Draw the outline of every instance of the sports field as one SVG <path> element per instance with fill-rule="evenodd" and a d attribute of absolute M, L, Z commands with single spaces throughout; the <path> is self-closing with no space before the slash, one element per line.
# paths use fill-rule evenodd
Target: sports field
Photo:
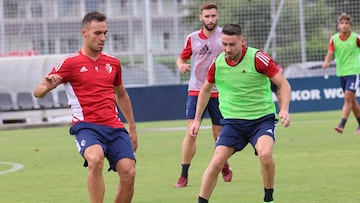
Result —
<path fill-rule="evenodd" d="M 341 111 L 302 113 L 292 114 L 292 125 L 287 129 L 277 126 L 277 139 L 274 152 L 276 163 L 276 183 L 274 197 L 277 203 L 360 203 L 360 136 L 354 133 L 357 126 L 352 114 L 346 127 L 344 134 L 340 135 L 333 130 L 340 118 Z M 86 183 L 86 169 L 82 167 L 83 160 L 77 153 L 73 139 L 68 133 L 68 126 L 61 127 L 41 128 L 18 130 L 0 131 L 0 203 L 81 203 L 89 202 Z M 133 203 L 196 203 L 202 173 L 206 167 L 213 153 L 213 143 L 210 133 L 209 120 L 204 120 L 202 129 L 199 135 L 197 153 L 191 166 L 188 187 L 175 190 L 174 185 L 180 173 L 180 154 L 181 144 L 185 131 L 186 120 L 179 121 L 153 122 L 138 123 L 139 147 L 137 153 L 137 174 Z M 263 195 L 262 183 L 258 159 L 254 156 L 252 148 L 248 146 L 244 151 L 236 154 L 229 160 L 234 173 L 232 183 L 224 183 L 221 175 L 210 202 L 225 203 L 261 203 Z M 112 172 L 106 172 L 107 162 L 104 169 L 104 175 L 106 183 L 106 202 L 111 202 L 117 183 L 117 175 Z M 11 164 L 20 164 L 12 172 Z M 21 164 L 23 168 L 15 170 Z"/>

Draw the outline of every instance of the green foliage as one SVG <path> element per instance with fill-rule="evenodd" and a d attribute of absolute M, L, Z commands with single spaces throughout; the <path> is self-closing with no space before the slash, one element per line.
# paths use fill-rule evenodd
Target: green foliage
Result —
<path fill-rule="evenodd" d="M 308 39 L 306 43 L 307 59 L 309 61 L 323 61 L 326 53 L 327 53 L 329 38 L 328 38 L 323 35 L 322 34 L 322 30 L 318 29 L 316 30 L 314 30 L 313 33 L 317 33 L 318 34 L 314 34 L 311 39 Z"/>
<path fill-rule="evenodd" d="M 277 138 L 274 150 L 274 155 L 276 163 L 275 202 L 318 203 L 328 202 L 335 203 L 355 203 L 360 202 L 358 171 L 360 164 L 358 160 L 360 136 L 353 133 L 357 127 L 356 120 L 351 117 L 342 136 L 336 133 L 333 128 L 339 120 L 341 115 L 339 111 L 292 114 L 292 125 L 286 129 L 278 125 Z M 14 162 L 23 164 L 24 168 L 15 172 L 0 175 L 1 203 L 68 203 L 89 202 L 86 181 L 87 169 L 82 167 L 83 160 L 77 151 L 72 137 L 68 135 L 68 126 L 58 127 L 0 131 L 0 162 Z M 195 202 L 198 194 L 202 174 L 210 160 L 213 153 L 213 141 L 210 129 L 210 119 L 205 119 L 201 130 L 197 142 L 197 153 L 192 163 L 190 170 L 188 187 L 175 190 L 174 185 L 180 173 L 180 154 L 182 140 L 185 133 L 186 120 L 138 123 L 139 147 L 137 153 L 137 171 L 134 197 L 133 202 L 140 203 L 172 203 Z M 253 155 L 253 149 L 249 146 L 241 152 L 235 154 L 230 160 L 234 174 L 232 183 L 224 183 L 220 175 L 210 202 L 228 203 L 233 202 L 262 202 L 263 190 L 258 157 Z M 105 202 L 112 202 L 118 179 L 116 173 L 106 171 L 107 163 L 105 161 L 104 175 L 106 186 Z M 0 164 L 0 170 L 6 170 L 8 166 Z"/>

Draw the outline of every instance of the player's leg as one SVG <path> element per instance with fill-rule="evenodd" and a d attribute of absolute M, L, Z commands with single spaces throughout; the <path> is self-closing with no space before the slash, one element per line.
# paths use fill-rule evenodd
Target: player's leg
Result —
<path fill-rule="evenodd" d="M 275 115 L 269 115 L 259 119 L 255 122 L 252 123 L 255 124 L 253 130 L 253 134 L 250 139 L 251 144 L 253 145 L 259 158 L 261 166 L 261 172 L 263 180 L 264 193 L 264 202 L 272 202 L 273 200 L 274 181 L 275 175 L 275 162 L 273 156 L 273 148 L 275 140 L 275 121 L 276 123 Z"/>
<path fill-rule="evenodd" d="M 187 186 L 188 180 L 188 173 L 192 159 L 194 156 L 196 152 L 196 137 L 192 136 L 190 136 L 189 129 L 193 122 L 192 118 L 191 121 L 189 118 L 188 122 L 186 134 L 184 138 L 182 143 L 181 160 L 181 174 L 175 186 L 178 188 Z"/>
<path fill-rule="evenodd" d="M 84 153 L 84 157 L 86 160 L 88 164 L 88 170 L 87 181 L 90 198 L 92 203 L 101 202 L 102 202 L 104 197 L 105 191 L 105 187 L 104 180 L 102 174 L 103 167 L 104 161 L 104 153 L 102 148 L 101 145 L 96 144 L 96 145 L 89 146 L 85 151 Z"/>
<path fill-rule="evenodd" d="M 120 178 L 120 182 L 117 189 L 115 197 L 115 203 L 130 203 L 132 199 L 134 193 L 135 171 L 135 161 L 132 159 L 126 158 L 122 158 L 124 159 L 119 160 L 116 166 L 118 174 Z"/>
<path fill-rule="evenodd" d="M 360 118 L 360 107 L 358 102 L 356 98 L 356 96 L 355 94 L 353 101 L 352 108 L 353 106 L 352 111 L 353 113 L 356 118 Z"/>
<path fill-rule="evenodd" d="M 70 134 L 75 135 L 75 139 L 78 150 L 85 160 L 84 167 L 88 167 L 87 181 L 88 189 L 90 197 L 92 203 L 95 202 L 102 202 L 104 197 L 105 191 L 105 187 L 104 180 L 102 174 L 103 167 L 105 155 L 104 154 L 102 143 L 100 143 L 99 138 L 101 135 L 97 132 L 101 132 L 102 130 L 99 126 L 88 123 L 83 123 L 79 123 L 74 125 L 70 128 Z"/>
<path fill-rule="evenodd" d="M 187 128 L 186 133 L 181 146 L 181 173 L 175 185 L 176 188 L 180 188 L 186 186 L 188 182 L 188 173 L 192 159 L 194 156 L 196 152 L 196 137 L 190 136 L 190 134 L 189 130 L 195 116 L 196 110 L 197 100 L 198 96 L 188 96 L 186 106 L 186 112 L 187 124 Z"/>
<path fill-rule="evenodd" d="M 358 89 L 358 85 L 360 81 L 359 82 L 360 78 L 360 75 L 355 75 L 358 76 L 354 78 L 356 78 L 355 83 L 354 98 L 353 100 L 352 111 L 354 115 L 357 120 L 358 124 L 358 129 L 357 127 L 356 133 L 360 134 L 360 106 L 357 100 L 356 96 L 356 92 Z"/>
<path fill-rule="evenodd" d="M 199 196 L 199 203 L 203 200 L 209 200 L 210 197 L 216 185 L 218 177 L 218 175 L 222 169 L 226 161 L 232 154 L 234 150 L 235 149 L 226 146 L 220 145 L 216 147 L 215 152 L 211 161 L 203 174 L 201 184 Z"/>
<path fill-rule="evenodd" d="M 221 126 L 216 124 L 212 124 L 212 132 L 214 141 L 216 142 L 217 139 L 219 135 L 221 130 Z"/>
<path fill-rule="evenodd" d="M 353 103 L 355 98 L 355 96 L 354 92 L 346 90 L 344 96 L 344 103 L 343 107 L 342 116 L 343 118 L 348 119 L 349 116 L 351 111 L 352 111 L 353 107 Z"/>
<path fill-rule="evenodd" d="M 133 149 L 128 132 L 122 129 L 115 129 L 109 134 L 112 135 L 108 137 L 109 142 L 107 143 L 106 156 L 109 161 L 110 165 L 109 170 L 116 170 L 119 176 L 119 182 L 114 201 L 116 203 L 130 203 L 132 199 L 134 192 L 134 184 L 136 171 L 135 166 L 135 157 Z"/>
<path fill-rule="evenodd" d="M 354 115 L 357 120 L 358 126 L 356 132 L 356 133 L 360 134 L 360 106 L 357 100 L 356 95 L 355 96 L 353 102 L 353 106 L 352 111 Z"/>
<path fill-rule="evenodd" d="M 261 165 L 261 172 L 263 179 L 264 188 L 265 192 L 264 199 L 265 202 L 269 202 L 273 201 L 273 199 L 272 195 L 274 186 L 275 168 L 275 162 L 272 155 L 273 144 L 274 142 L 273 138 L 267 135 L 262 135 L 258 140 L 255 148 L 258 154 Z"/>
<path fill-rule="evenodd" d="M 247 126 L 242 123 L 237 121 L 225 119 L 221 121 L 222 129 L 217 141 L 215 151 L 212 159 L 210 163 L 203 174 L 201 184 L 198 200 L 199 203 L 203 203 L 208 201 L 216 185 L 219 172 L 221 171 L 226 161 L 234 154 L 235 150 L 240 151 L 248 144 L 248 139 L 245 135 L 248 133 L 244 133 L 243 129 L 238 130 L 240 126 Z"/>
<path fill-rule="evenodd" d="M 352 111 L 353 107 L 353 102 L 355 98 L 355 90 L 356 92 L 355 83 L 356 77 L 354 76 L 347 76 L 345 77 L 341 77 L 341 85 L 344 92 L 344 101 L 342 109 L 342 117 L 341 121 L 337 127 L 335 129 L 337 132 L 342 133 L 347 121 L 351 111 Z"/>
<path fill-rule="evenodd" d="M 223 118 L 219 109 L 219 105 L 218 98 L 210 98 L 207 107 L 209 113 L 212 121 L 212 129 L 214 141 L 216 142 L 217 139 L 220 134 L 221 129 L 221 125 L 220 122 Z M 222 170 L 222 175 L 225 182 L 231 182 L 232 178 L 232 169 L 231 169 L 228 161 L 226 161 Z"/>

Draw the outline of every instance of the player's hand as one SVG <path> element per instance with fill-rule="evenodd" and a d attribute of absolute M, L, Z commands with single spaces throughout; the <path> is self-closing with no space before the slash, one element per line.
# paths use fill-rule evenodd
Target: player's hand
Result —
<path fill-rule="evenodd" d="M 322 65 L 322 69 L 324 69 L 328 68 L 329 64 L 330 63 L 324 62 Z"/>
<path fill-rule="evenodd" d="M 138 145 L 138 137 L 136 128 L 129 127 L 129 134 L 133 148 L 134 152 L 136 152 Z"/>
<path fill-rule="evenodd" d="M 190 127 L 189 132 L 190 136 L 195 137 L 198 135 L 199 130 L 201 123 L 201 121 L 194 120 L 191 126 Z"/>
<path fill-rule="evenodd" d="M 185 64 L 182 64 L 178 67 L 179 71 L 179 72 L 183 73 L 187 72 L 191 70 L 191 68 L 190 64 L 183 63 Z"/>
<path fill-rule="evenodd" d="M 288 112 L 279 112 L 280 124 L 286 128 L 289 126 L 290 126 L 291 120 L 290 116 Z"/>
<path fill-rule="evenodd" d="M 50 90 L 54 89 L 55 88 L 60 84 L 61 84 L 62 80 L 62 77 L 60 75 L 56 74 L 52 74 L 50 75 L 49 75 L 45 77 L 46 87 Z"/>

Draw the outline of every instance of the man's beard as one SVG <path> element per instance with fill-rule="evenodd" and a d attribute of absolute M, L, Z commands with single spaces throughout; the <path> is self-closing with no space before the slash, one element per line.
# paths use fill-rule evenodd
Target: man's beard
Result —
<path fill-rule="evenodd" d="M 215 23 L 212 28 L 208 27 L 207 25 L 203 23 L 203 27 L 204 26 L 206 30 L 210 31 L 214 30 L 217 26 L 217 24 Z"/>

